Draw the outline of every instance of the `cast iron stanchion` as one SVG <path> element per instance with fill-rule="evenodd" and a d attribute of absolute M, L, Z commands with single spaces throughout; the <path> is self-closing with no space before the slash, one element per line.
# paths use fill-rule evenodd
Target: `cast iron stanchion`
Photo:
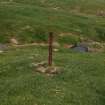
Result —
<path fill-rule="evenodd" d="M 53 32 L 50 32 L 49 35 L 49 51 L 48 62 L 48 66 L 50 66 L 51 68 L 52 64 L 52 55 L 53 49 L 52 51 L 53 47 Z"/>

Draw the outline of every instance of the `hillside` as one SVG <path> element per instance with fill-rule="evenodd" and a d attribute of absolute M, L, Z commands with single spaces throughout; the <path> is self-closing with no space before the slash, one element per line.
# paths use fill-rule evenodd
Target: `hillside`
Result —
<path fill-rule="evenodd" d="M 0 105 L 105 105 L 105 0 L 0 0 Z M 54 32 L 54 37 L 53 46 L 48 48 L 48 36 L 49 32 Z M 52 67 L 51 64 L 46 63 L 50 54 L 53 55 Z M 49 61 L 52 57 L 50 56 Z"/>
<path fill-rule="evenodd" d="M 101 54 L 93 53 L 95 54 L 89 53 L 85 53 L 83 54 L 79 53 L 75 53 L 68 50 L 62 49 L 54 54 L 54 63 L 58 66 L 63 70 L 63 72 L 52 77 L 42 74 L 36 72 L 36 68 L 33 65 L 33 63 L 36 64 L 39 62 L 47 60 L 47 49 L 43 47 L 27 47 L 29 48 L 24 48 L 12 49 L 6 53 L 0 54 L 0 105 L 105 105 L 105 58 L 104 60 L 105 54 L 99 53 Z"/>
<path fill-rule="evenodd" d="M 15 37 L 16 38 L 21 42 L 32 42 L 36 40 L 34 39 L 39 40 L 46 40 L 46 38 L 43 39 L 43 37 L 42 35 L 47 35 L 49 31 L 53 31 L 54 33 L 58 35 L 62 33 L 71 33 L 72 35 L 81 36 L 82 36 L 94 39 L 94 40 L 103 41 L 105 40 L 105 1 L 103 0 L 0 0 L 0 42 L 2 43 L 9 42 L 9 40 L 11 37 Z M 39 35 L 40 35 L 42 36 L 40 39 Z"/>

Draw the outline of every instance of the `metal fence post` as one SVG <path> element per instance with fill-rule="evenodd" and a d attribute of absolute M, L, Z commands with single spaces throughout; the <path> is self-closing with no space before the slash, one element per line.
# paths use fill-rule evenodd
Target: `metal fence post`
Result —
<path fill-rule="evenodd" d="M 48 61 L 48 65 L 51 66 L 52 66 L 52 60 L 53 56 L 52 58 L 53 54 L 53 32 L 50 32 L 49 35 L 49 43 L 48 41 L 49 45 L 49 50 Z"/>

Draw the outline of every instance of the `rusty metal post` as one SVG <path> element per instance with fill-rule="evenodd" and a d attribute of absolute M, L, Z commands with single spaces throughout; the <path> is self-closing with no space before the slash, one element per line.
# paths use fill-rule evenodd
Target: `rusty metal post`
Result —
<path fill-rule="evenodd" d="M 48 61 L 48 65 L 51 66 L 52 66 L 52 58 L 53 46 L 53 32 L 50 32 L 49 35 L 49 50 Z"/>

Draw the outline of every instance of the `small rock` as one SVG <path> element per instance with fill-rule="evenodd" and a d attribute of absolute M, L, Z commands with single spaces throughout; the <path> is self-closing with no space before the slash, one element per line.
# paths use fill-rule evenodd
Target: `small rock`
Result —
<path fill-rule="evenodd" d="M 65 43 L 64 48 L 72 48 L 74 45 L 73 44 L 69 45 L 70 44 L 66 44 Z"/>
<path fill-rule="evenodd" d="M 53 9 L 55 10 L 59 10 L 61 8 L 59 7 L 54 7 Z"/>
<path fill-rule="evenodd" d="M 5 51 L 0 50 L 0 53 L 3 53 Z"/>
<path fill-rule="evenodd" d="M 45 61 L 38 63 L 35 65 L 38 67 L 44 66 L 42 67 L 47 67 L 47 62 L 43 62 Z"/>
<path fill-rule="evenodd" d="M 58 68 L 56 67 L 49 67 L 46 69 L 46 73 L 49 74 L 58 74 L 60 72 Z"/>
<path fill-rule="evenodd" d="M 17 40 L 18 39 L 12 38 L 10 40 L 11 43 L 16 45 L 19 44 Z"/>
<path fill-rule="evenodd" d="M 44 73 L 46 72 L 46 68 L 42 66 L 41 66 L 37 68 L 37 72 Z"/>
<path fill-rule="evenodd" d="M 58 52 L 60 50 L 58 49 L 53 49 L 54 52 Z"/>

